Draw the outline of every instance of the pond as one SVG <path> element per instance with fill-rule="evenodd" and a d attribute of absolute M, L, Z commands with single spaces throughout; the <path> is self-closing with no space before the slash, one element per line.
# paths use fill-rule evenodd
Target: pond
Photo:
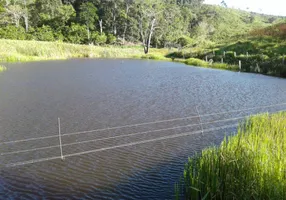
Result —
<path fill-rule="evenodd" d="M 286 109 L 286 80 L 260 75 L 192 67 L 182 64 L 169 62 L 134 60 L 75 59 L 73 60 L 7 64 L 8 70 L 0 76 L 0 199 L 78 199 L 174 199 L 174 185 L 182 176 L 184 164 L 190 156 L 206 147 L 219 144 L 226 134 L 235 133 L 238 121 L 249 115 L 264 112 L 276 112 Z M 62 143 L 63 161 L 61 157 L 60 138 Z M 58 119 L 60 118 L 60 137 Z"/>

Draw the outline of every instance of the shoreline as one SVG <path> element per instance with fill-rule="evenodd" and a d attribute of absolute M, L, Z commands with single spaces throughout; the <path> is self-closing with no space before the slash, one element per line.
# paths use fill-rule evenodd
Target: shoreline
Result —
<path fill-rule="evenodd" d="M 211 64 L 203 60 L 192 58 L 186 59 L 173 57 L 171 58 L 167 56 L 178 50 L 173 48 L 173 52 L 167 49 L 159 49 L 151 48 L 149 54 L 144 54 L 142 46 L 97 46 L 81 45 L 59 42 L 49 42 L 18 40 L 12 40 L 0 39 L 0 63 L 5 66 L 5 63 L 30 62 L 45 61 L 74 59 L 79 58 L 88 58 L 95 59 L 99 58 L 104 59 L 140 59 L 155 60 L 173 62 L 182 63 L 190 66 L 214 69 L 226 70 L 239 72 L 240 71 L 238 66 L 225 63 L 220 63 L 216 62 Z M 246 73 L 260 74 L 275 77 L 284 78 L 280 75 L 248 72 Z"/>

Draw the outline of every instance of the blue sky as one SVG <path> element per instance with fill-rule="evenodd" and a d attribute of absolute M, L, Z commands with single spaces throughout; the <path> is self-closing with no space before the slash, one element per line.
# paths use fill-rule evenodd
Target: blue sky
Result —
<path fill-rule="evenodd" d="M 228 6 L 228 7 L 239 8 L 243 10 L 247 10 L 262 13 L 276 15 L 286 16 L 286 0 L 225 0 L 225 1 Z M 205 3 L 210 4 L 219 4 L 223 1 L 221 0 L 205 0 Z"/>

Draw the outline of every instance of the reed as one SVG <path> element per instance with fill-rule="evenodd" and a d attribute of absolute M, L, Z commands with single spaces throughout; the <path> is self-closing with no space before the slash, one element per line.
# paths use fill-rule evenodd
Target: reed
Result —
<path fill-rule="evenodd" d="M 203 150 L 201 154 L 190 158 L 185 166 L 184 175 L 186 199 L 282 199 L 286 199 L 286 112 L 271 115 L 266 114 L 250 117 L 240 126 L 237 134 L 232 136 L 226 137 L 219 147 L 213 147 Z"/>

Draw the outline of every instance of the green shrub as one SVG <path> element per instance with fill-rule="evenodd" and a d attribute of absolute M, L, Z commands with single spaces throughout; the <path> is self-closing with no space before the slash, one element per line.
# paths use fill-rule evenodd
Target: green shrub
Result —
<path fill-rule="evenodd" d="M 64 34 L 66 43 L 67 42 L 78 44 L 82 44 L 86 42 L 88 37 L 87 33 L 86 29 L 87 30 L 85 25 L 75 24 L 77 23 L 72 23 L 71 26 L 67 27 L 64 28 Z"/>
<path fill-rule="evenodd" d="M 226 137 L 219 147 L 214 147 L 203 150 L 201 154 L 190 158 L 188 162 L 185 166 L 184 174 L 186 199 L 250 199 L 286 199 L 286 132 L 285 128 L 286 120 L 286 112 L 272 115 L 266 114 L 252 117 L 240 126 L 237 135 Z"/>
<path fill-rule="evenodd" d="M 10 25 L 7 26 L 3 28 L 0 28 L 0 38 L 6 39 L 19 40 L 25 40 L 26 38 L 26 34 L 25 29 L 21 26 L 18 27 L 18 28 L 14 26 Z"/>
<path fill-rule="evenodd" d="M 34 38 L 39 41 L 55 41 L 54 34 L 54 33 L 53 29 L 49 26 L 42 25 L 44 26 L 37 28 L 33 34 Z"/>
<path fill-rule="evenodd" d="M 104 44 L 105 44 L 107 40 L 107 35 L 106 37 L 105 33 L 100 34 L 99 32 L 94 32 L 93 34 L 92 32 L 91 38 L 94 43 L 99 45 Z"/>
<path fill-rule="evenodd" d="M 211 67 L 219 69 L 226 69 L 236 71 L 240 70 L 239 69 L 238 65 L 232 65 L 224 63 L 213 63 L 211 66 Z"/>
<path fill-rule="evenodd" d="M 193 39 L 187 36 L 183 36 L 179 38 L 177 42 L 181 47 L 183 47 L 188 46 L 193 44 Z"/>
<path fill-rule="evenodd" d="M 107 34 L 107 44 L 114 44 L 116 42 L 117 38 L 112 34 Z"/>
<path fill-rule="evenodd" d="M 204 67 L 208 67 L 209 65 L 209 63 L 199 59 L 194 58 L 190 58 L 188 59 L 184 62 L 188 65 L 199 66 Z"/>
<path fill-rule="evenodd" d="M 140 57 L 143 59 L 147 59 L 156 60 L 167 60 L 169 59 L 161 55 L 151 54 L 146 54 Z"/>

